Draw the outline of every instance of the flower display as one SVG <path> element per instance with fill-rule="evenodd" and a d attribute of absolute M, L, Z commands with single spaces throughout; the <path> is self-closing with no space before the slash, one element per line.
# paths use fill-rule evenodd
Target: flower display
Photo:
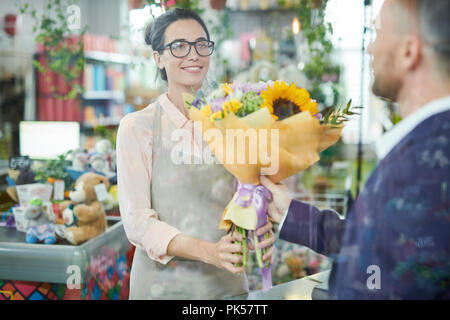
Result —
<path fill-rule="evenodd" d="M 201 89 L 196 96 L 185 93 L 183 97 L 191 120 L 200 124 L 203 137 L 218 160 L 239 181 L 237 191 L 223 213 L 219 229 L 235 230 L 241 234 L 244 240 L 240 243 L 243 247 L 243 264 L 246 265 L 247 243 L 251 231 L 255 231 L 267 222 L 267 207 L 272 195 L 269 190 L 260 184 L 259 177 L 266 174 L 273 182 L 278 182 L 306 169 L 319 160 L 319 153 L 339 140 L 346 116 L 356 114 L 349 110 L 351 101 L 346 106 L 332 108 L 323 115 L 318 112 L 317 102 L 311 98 L 307 90 L 282 81 L 235 84 L 224 83 L 217 86 L 206 96 Z M 257 246 L 260 241 L 267 239 L 268 235 L 256 236 L 256 232 L 252 232 L 257 262 L 262 274 L 264 291 L 271 287 L 271 266 L 268 262 L 263 266 L 262 259 L 263 253 Z"/>
<path fill-rule="evenodd" d="M 265 83 L 264 82 L 253 84 L 249 83 L 243 84 L 229 84 L 225 83 L 215 90 L 203 100 L 203 105 L 201 98 L 197 97 L 191 102 L 191 106 L 198 108 L 204 115 L 210 117 L 211 120 L 223 120 L 229 113 L 233 113 L 240 117 L 244 117 L 262 108 L 267 108 L 270 113 L 275 120 L 282 120 L 297 113 L 308 111 L 314 116 L 318 114 L 317 103 L 310 97 L 309 93 L 306 89 L 296 87 L 294 83 L 288 86 L 284 81 L 275 81 L 277 82 Z"/>

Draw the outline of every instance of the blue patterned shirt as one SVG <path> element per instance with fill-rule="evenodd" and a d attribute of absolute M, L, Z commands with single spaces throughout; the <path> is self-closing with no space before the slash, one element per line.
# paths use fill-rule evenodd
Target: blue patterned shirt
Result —
<path fill-rule="evenodd" d="M 280 231 L 281 239 L 304 245 L 319 253 L 332 257 L 334 262 L 330 278 L 330 297 L 334 299 L 450 299 L 450 116 L 450 102 L 444 109 L 421 121 L 398 139 L 395 143 L 386 150 L 385 157 L 378 163 L 344 221 L 332 210 L 320 210 L 310 205 L 296 200 L 292 201 Z"/>

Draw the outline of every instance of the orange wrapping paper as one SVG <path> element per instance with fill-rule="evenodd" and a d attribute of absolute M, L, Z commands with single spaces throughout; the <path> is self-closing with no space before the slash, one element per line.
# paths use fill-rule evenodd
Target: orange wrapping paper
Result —
<path fill-rule="evenodd" d="M 267 175 L 274 183 L 278 182 L 308 168 L 320 159 L 319 153 L 339 140 L 343 125 L 332 127 L 328 125 L 321 125 L 318 119 L 314 117 L 308 112 L 302 112 L 280 121 L 274 120 L 267 109 L 263 108 L 243 118 L 237 117 L 234 113 L 230 113 L 222 120 L 213 121 L 196 107 L 188 108 L 190 120 L 202 122 L 202 131 L 203 137 L 220 163 L 243 184 L 260 184 L 259 177 L 266 174 L 264 170 L 268 170 L 272 165 L 276 168 L 276 154 L 278 154 L 278 169 Z M 248 222 L 242 221 L 243 210 L 250 210 L 235 205 L 233 199 L 225 210 L 218 229 L 228 229 L 233 222 L 240 222 L 237 225 L 248 230 L 254 230 L 256 226 L 252 215 L 246 214 Z M 251 143 L 249 137 L 244 145 L 239 145 L 235 139 L 233 144 L 230 137 L 240 129 L 244 133 L 249 129 L 253 129 L 253 137 L 257 137 L 257 144 Z M 273 141 L 271 141 L 272 129 L 278 131 L 278 140 L 275 133 Z M 193 101 L 193 96 L 185 95 L 185 102 Z M 246 156 L 244 163 L 238 161 L 239 156 Z M 263 149 L 267 148 L 268 159 L 264 155 Z M 259 139 L 266 132 L 267 140 Z M 229 207 L 233 208 L 232 213 L 228 212 Z M 234 156 L 234 161 L 228 161 L 233 159 L 230 155 Z M 227 131 L 230 136 L 227 140 Z"/>

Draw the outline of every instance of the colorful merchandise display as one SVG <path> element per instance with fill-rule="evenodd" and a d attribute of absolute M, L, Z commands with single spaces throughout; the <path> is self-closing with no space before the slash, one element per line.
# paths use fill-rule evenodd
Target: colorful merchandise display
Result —
<path fill-rule="evenodd" d="M 117 217 L 118 201 L 117 197 L 115 153 L 110 141 L 106 139 L 99 139 L 91 150 L 72 150 L 55 160 L 42 161 L 38 164 L 27 157 L 11 158 L 8 174 L 8 194 L 14 201 L 12 207 L 1 215 L 0 242 L 0 300 L 21 300 L 128 299 L 129 285 L 129 277 L 134 248 L 127 240 L 120 217 Z M 115 216 L 109 216 L 110 211 L 115 212 Z"/>
<path fill-rule="evenodd" d="M 114 250 L 105 246 L 102 249 L 102 255 L 91 259 L 86 269 L 86 278 L 79 289 L 70 289 L 66 284 L 42 282 L 6 280 L 0 280 L 0 300 L 127 300 L 129 292 L 129 275 L 131 264 L 132 250 L 128 253 L 118 256 Z"/>

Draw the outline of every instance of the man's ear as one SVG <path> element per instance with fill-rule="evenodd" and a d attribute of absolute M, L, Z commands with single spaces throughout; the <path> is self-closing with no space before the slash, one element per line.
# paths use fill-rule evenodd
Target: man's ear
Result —
<path fill-rule="evenodd" d="M 422 47 L 421 42 L 417 36 L 407 36 L 402 42 L 401 48 L 402 60 L 402 67 L 405 72 L 416 69 L 418 66 L 422 58 L 422 51 L 421 53 Z"/>
<path fill-rule="evenodd" d="M 158 51 L 153 51 L 153 58 L 155 62 L 159 69 L 164 69 L 164 66 L 161 60 L 161 56 Z"/>

